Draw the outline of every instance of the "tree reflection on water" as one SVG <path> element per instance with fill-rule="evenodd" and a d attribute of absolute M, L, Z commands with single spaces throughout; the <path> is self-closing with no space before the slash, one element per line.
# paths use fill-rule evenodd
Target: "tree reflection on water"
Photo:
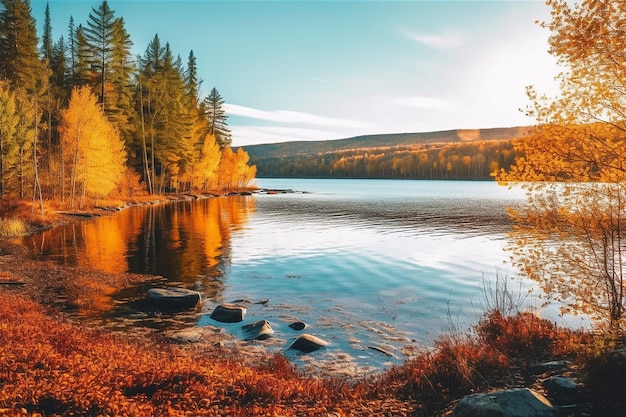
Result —
<path fill-rule="evenodd" d="M 127 272 L 160 276 L 167 280 L 181 283 L 199 290 L 205 298 L 218 298 L 223 288 L 222 278 L 230 255 L 230 237 L 233 232 L 242 229 L 255 209 L 254 196 L 233 196 L 129 208 L 117 214 L 86 221 L 76 221 L 24 238 L 23 243 L 35 258 L 53 260 L 63 265 L 92 269 L 114 274 Z M 76 284 L 90 294 L 91 301 L 85 306 L 102 312 L 113 308 L 115 295 L 125 285 L 91 279 L 89 274 L 76 276 Z"/>

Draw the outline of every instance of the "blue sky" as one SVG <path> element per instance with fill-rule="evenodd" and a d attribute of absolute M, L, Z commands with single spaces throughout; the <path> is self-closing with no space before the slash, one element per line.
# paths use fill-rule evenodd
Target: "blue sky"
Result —
<path fill-rule="evenodd" d="M 296 140 L 339 139 L 363 134 L 417 132 L 465 128 L 507 127 L 533 124 L 519 109 L 526 106 L 525 86 L 534 84 L 540 92 L 555 92 L 554 77 L 559 70 L 547 52 L 548 32 L 534 23 L 549 18 L 549 11 L 543 1 L 224 1 L 205 0 L 185 1 L 110 0 L 109 4 L 117 16 L 123 17 L 134 44 L 133 53 L 142 55 L 155 33 L 186 61 L 190 49 L 196 54 L 203 95 L 215 86 L 225 99 L 234 146 Z M 92 8 L 100 5 L 100 1 L 76 0 L 49 0 L 54 37 L 66 35 L 70 15 L 77 23 L 85 23 Z M 30 0 L 41 33 L 46 1 Z"/>

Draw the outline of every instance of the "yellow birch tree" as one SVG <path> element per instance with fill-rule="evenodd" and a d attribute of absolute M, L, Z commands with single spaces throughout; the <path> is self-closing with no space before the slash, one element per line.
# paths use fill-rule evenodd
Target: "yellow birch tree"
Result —
<path fill-rule="evenodd" d="M 560 82 L 560 94 L 556 97 L 541 96 L 530 86 L 527 92 L 531 103 L 527 113 L 536 118 L 538 125 L 532 134 L 516 144 L 517 158 L 514 165 L 496 177 L 502 181 L 523 181 L 529 198 L 527 206 L 512 213 L 516 223 L 513 258 L 522 271 L 537 281 L 548 294 L 562 302 L 566 311 L 586 313 L 617 331 L 623 323 L 626 305 L 624 293 L 626 210 L 626 61 L 626 2 L 610 0 L 586 0 L 572 6 L 565 0 L 548 0 L 547 4 L 551 9 L 551 21 L 541 23 L 549 32 L 550 53 L 556 57 L 563 70 L 557 78 Z"/>
<path fill-rule="evenodd" d="M 73 89 L 68 108 L 61 111 L 60 125 L 59 129 L 63 156 L 66 162 L 69 177 L 66 182 L 69 187 L 70 207 L 82 206 L 86 197 L 97 198 L 106 196 L 115 189 L 120 180 L 125 168 L 125 157 L 124 146 L 115 127 L 108 121 L 97 101 L 96 97 L 87 86 Z"/>
<path fill-rule="evenodd" d="M 221 154 L 220 146 L 216 141 L 214 136 L 211 133 L 207 134 L 202 142 L 202 147 L 195 159 L 188 168 L 185 177 L 185 181 L 188 182 L 192 191 L 204 192 L 208 192 L 213 190 L 217 181 L 215 180 L 220 162 Z"/>

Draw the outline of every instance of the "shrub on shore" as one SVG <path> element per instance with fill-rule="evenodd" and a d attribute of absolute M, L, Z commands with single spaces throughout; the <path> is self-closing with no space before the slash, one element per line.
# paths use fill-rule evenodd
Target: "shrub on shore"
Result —
<path fill-rule="evenodd" d="M 27 233 L 28 229 L 27 225 L 21 220 L 17 218 L 0 218 L 0 237 L 5 238 L 17 236 Z"/>

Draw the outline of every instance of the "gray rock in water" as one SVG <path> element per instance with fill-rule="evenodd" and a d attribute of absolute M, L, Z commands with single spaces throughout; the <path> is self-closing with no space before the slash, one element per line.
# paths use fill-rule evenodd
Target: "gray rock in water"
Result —
<path fill-rule="evenodd" d="M 301 321 L 297 321 L 290 324 L 289 325 L 289 326 L 291 329 L 299 331 L 304 329 L 309 326 L 305 323 Z"/>
<path fill-rule="evenodd" d="M 290 345 L 288 349 L 293 349 L 301 351 L 307 353 L 312 352 L 321 348 L 325 347 L 329 345 L 329 343 L 315 336 L 306 333 L 301 335 Z"/>
<path fill-rule="evenodd" d="M 201 297 L 199 292 L 182 288 L 174 287 L 169 287 L 165 288 L 152 288 L 147 291 L 147 300 L 149 305 L 155 308 L 166 310 L 183 310 L 196 307 L 201 301 Z"/>
<path fill-rule="evenodd" d="M 470 395 L 461 399 L 454 410 L 453 417 L 554 417 L 558 415 L 555 407 L 544 397 L 540 394 L 526 388 L 520 389 L 510 389 L 491 393 Z"/>
<path fill-rule="evenodd" d="M 221 304 L 216 307 L 211 314 L 210 318 L 219 322 L 230 323 L 242 322 L 244 318 L 247 311 L 245 307 L 235 304 Z"/>
<path fill-rule="evenodd" d="M 248 341 L 253 340 L 263 340 L 267 339 L 273 335 L 274 331 L 271 327 L 269 322 L 265 320 L 260 320 L 260 321 L 242 326 L 244 333 L 244 340 Z"/>

